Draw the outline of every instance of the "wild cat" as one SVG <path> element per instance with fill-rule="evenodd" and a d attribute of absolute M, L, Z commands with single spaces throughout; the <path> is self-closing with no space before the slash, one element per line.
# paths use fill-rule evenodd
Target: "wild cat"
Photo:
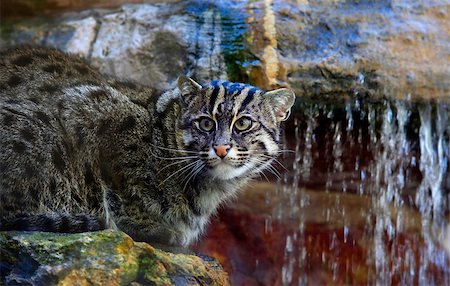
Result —
<path fill-rule="evenodd" d="M 294 92 L 285 88 L 267 92 L 247 84 L 213 81 L 202 86 L 190 78 L 180 76 L 177 88 L 159 95 L 154 89 L 120 81 L 102 75 L 79 58 L 49 48 L 18 48 L 0 52 L 0 230 L 31 230 L 61 232 L 80 232 L 111 228 L 125 231 L 136 240 L 186 246 L 196 239 L 220 204 L 234 195 L 244 184 L 268 167 L 280 152 L 281 122 L 286 120 L 295 99 Z"/>

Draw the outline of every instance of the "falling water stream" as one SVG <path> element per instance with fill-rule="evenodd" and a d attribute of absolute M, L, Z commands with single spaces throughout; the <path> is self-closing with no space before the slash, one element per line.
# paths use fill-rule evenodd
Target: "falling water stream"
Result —
<path fill-rule="evenodd" d="M 450 267 L 448 257 L 441 246 L 448 222 L 450 181 L 449 159 L 450 137 L 450 102 L 443 100 L 411 100 L 408 95 L 403 99 L 371 99 L 356 95 L 337 102 L 312 99 L 301 99 L 292 126 L 287 127 L 288 148 L 295 150 L 295 156 L 285 155 L 286 166 L 292 165 L 292 172 L 287 172 L 278 182 L 279 194 L 285 197 L 290 204 L 277 207 L 273 216 L 280 221 L 295 220 L 297 227 L 289 231 L 286 236 L 281 282 L 285 285 L 302 285 L 320 283 L 372 284 L 383 285 L 397 284 L 410 285 L 450 285 Z M 325 224 L 313 225 L 310 211 L 325 216 L 325 222 L 336 225 L 325 237 L 326 251 L 313 245 L 320 243 L 320 236 L 306 229 L 317 228 L 331 228 Z M 310 272 L 316 268 L 319 260 L 322 270 L 330 274 L 331 280 L 320 280 L 320 274 Z M 335 204 L 321 205 L 317 193 L 332 200 Z"/>

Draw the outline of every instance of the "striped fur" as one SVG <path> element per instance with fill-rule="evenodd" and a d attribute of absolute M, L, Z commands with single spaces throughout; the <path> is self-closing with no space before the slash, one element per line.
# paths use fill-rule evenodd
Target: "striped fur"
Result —
<path fill-rule="evenodd" d="M 177 88 L 157 97 L 155 90 L 105 77 L 82 60 L 53 49 L 39 48 L 23 48 L 0 52 L 0 162 L 0 230 L 29 230 L 71 232 L 91 231 L 107 227 L 124 231 L 137 240 L 173 245 L 188 245 L 201 234 L 209 218 L 224 201 L 236 194 L 241 186 L 267 168 L 279 152 L 281 121 L 285 119 L 294 101 L 293 93 L 285 89 L 266 92 L 249 85 L 219 81 L 214 81 L 202 87 L 190 78 L 180 77 Z"/>
<path fill-rule="evenodd" d="M 210 155 L 204 157 L 204 162 L 210 175 L 222 179 L 232 179 L 238 177 L 252 177 L 258 174 L 272 161 L 269 157 L 273 158 L 278 154 L 280 142 L 280 117 L 276 114 L 281 110 L 273 108 L 280 102 L 285 105 L 281 108 L 287 114 L 294 101 L 294 93 L 285 93 L 286 89 L 281 89 L 281 100 L 275 91 L 267 93 L 262 90 L 247 84 L 233 83 L 226 81 L 213 81 L 203 87 L 189 79 L 180 81 L 180 95 L 186 106 L 181 115 L 181 125 L 182 132 L 178 135 L 183 137 L 183 148 L 205 152 Z M 205 117 L 212 119 L 216 127 L 214 132 L 208 133 L 193 127 L 197 121 Z M 223 160 L 214 155 L 213 145 L 230 145 L 231 149 L 227 157 Z M 242 133 L 235 128 L 236 121 L 241 118 L 249 118 L 252 122 L 252 127 Z"/>

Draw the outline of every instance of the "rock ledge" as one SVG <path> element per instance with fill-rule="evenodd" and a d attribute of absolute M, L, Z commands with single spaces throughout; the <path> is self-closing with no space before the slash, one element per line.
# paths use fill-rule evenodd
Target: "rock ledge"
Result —
<path fill-rule="evenodd" d="M 229 285 L 228 276 L 217 262 L 211 259 L 202 258 L 192 255 L 168 253 L 141 242 L 134 242 L 129 236 L 122 232 L 107 230 L 96 232 L 73 234 L 62 234 L 35 232 L 0 232 L 0 284 L 9 285 L 171 285 Z"/>

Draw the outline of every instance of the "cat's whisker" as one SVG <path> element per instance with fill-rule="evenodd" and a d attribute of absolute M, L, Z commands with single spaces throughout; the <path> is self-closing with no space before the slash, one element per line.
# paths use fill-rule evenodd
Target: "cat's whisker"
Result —
<path fill-rule="evenodd" d="M 168 180 L 177 174 L 180 174 L 180 172 L 184 173 L 184 171 L 198 162 L 199 161 L 196 161 L 192 162 L 186 165 L 173 173 L 161 182 L 158 186 L 158 187 L 162 185 Z"/>
<path fill-rule="evenodd" d="M 190 155 L 184 156 L 170 157 L 166 157 L 160 156 L 156 154 L 151 151 L 150 151 L 152 156 L 159 159 L 166 160 L 171 160 L 188 159 L 194 159 L 199 157 L 197 156 Z"/>
<path fill-rule="evenodd" d="M 275 162 L 281 166 L 284 170 L 288 171 L 288 169 L 277 159 L 276 158 L 269 155 L 262 155 L 262 157 L 273 160 Z"/>
<path fill-rule="evenodd" d="M 186 188 L 188 184 L 191 179 L 195 179 L 195 178 L 200 171 L 206 166 L 200 162 L 199 166 L 196 166 L 194 169 L 192 173 L 186 181 L 183 188 L 183 193 Z"/>
<path fill-rule="evenodd" d="M 264 177 L 268 183 L 269 182 L 270 182 L 266 175 L 264 174 L 263 170 L 257 169 L 256 170 L 256 175 L 257 173 L 262 181 L 262 176 L 264 176 Z M 261 163 L 265 163 L 263 161 L 256 159 L 256 163 L 263 164 Z M 253 168 L 253 166 L 251 167 L 249 167 L 248 162 L 243 165 L 247 166 L 250 170 L 250 168 Z"/>
<path fill-rule="evenodd" d="M 275 156 L 264 153 L 254 153 L 257 152 L 263 152 L 259 150 L 248 150 L 248 152 L 253 152 L 252 155 L 259 155 L 264 158 L 270 159 L 274 161 L 280 165 L 281 167 L 287 171 L 289 170 L 275 157 Z M 251 153 L 249 153 L 241 152 L 241 154 L 247 155 Z M 289 150 L 284 150 L 287 151 L 291 151 Z"/>
<path fill-rule="evenodd" d="M 160 169 L 159 170 L 157 173 L 158 174 L 167 168 L 168 168 L 174 165 L 184 163 L 187 161 L 191 160 L 191 158 L 186 158 L 188 159 L 185 159 L 175 162 L 172 163 L 167 165 Z"/>
<path fill-rule="evenodd" d="M 190 156 L 174 157 L 163 157 L 156 155 L 152 154 L 154 157 L 159 159 L 166 160 L 172 160 L 189 159 L 194 159 L 199 157 L 197 156 Z"/>
<path fill-rule="evenodd" d="M 267 151 L 256 149 L 251 149 L 244 151 L 241 153 L 250 152 L 253 154 L 266 154 L 267 152 Z M 286 153 L 295 153 L 295 151 L 293 150 L 289 150 L 288 149 L 284 150 L 271 151 L 269 152 L 277 154 Z"/>
<path fill-rule="evenodd" d="M 194 165 L 186 176 L 182 179 L 181 183 L 183 186 L 183 191 L 184 191 L 191 178 L 193 177 L 200 168 L 201 167 L 201 163 L 200 162 L 196 162 L 198 163 Z"/>
<path fill-rule="evenodd" d="M 198 154 L 200 152 L 194 151 L 190 151 L 181 149 L 177 149 L 171 148 L 160 146 L 150 143 L 149 143 L 151 146 L 162 150 L 177 152 L 188 153 L 194 154 Z"/>
<path fill-rule="evenodd" d="M 277 153 L 295 153 L 295 152 L 294 150 L 286 149 L 281 149 L 274 152 Z"/>
<path fill-rule="evenodd" d="M 281 175 L 278 170 L 277 170 L 272 166 L 269 165 L 266 169 L 262 170 L 264 171 L 266 170 L 272 174 L 279 179 L 281 179 Z"/>
<path fill-rule="evenodd" d="M 278 170 L 277 170 L 272 166 L 268 165 L 270 166 L 267 168 L 268 171 L 274 175 L 279 179 L 281 179 L 281 175 Z"/>
<path fill-rule="evenodd" d="M 281 179 L 281 174 L 276 168 L 269 164 L 261 171 L 267 170 L 268 171 L 279 179 Z M 261 165 L 268 162 L 260 159 L 256 159 L 258 163 L 262 164 Z"/>
<path fill-rule="evenodd" d="M 269 180 L 263 171 L 259 170 L 258 169 L 258 173 L 262 174 L 266 180 L 267 182 L 271 182 Z"/>

